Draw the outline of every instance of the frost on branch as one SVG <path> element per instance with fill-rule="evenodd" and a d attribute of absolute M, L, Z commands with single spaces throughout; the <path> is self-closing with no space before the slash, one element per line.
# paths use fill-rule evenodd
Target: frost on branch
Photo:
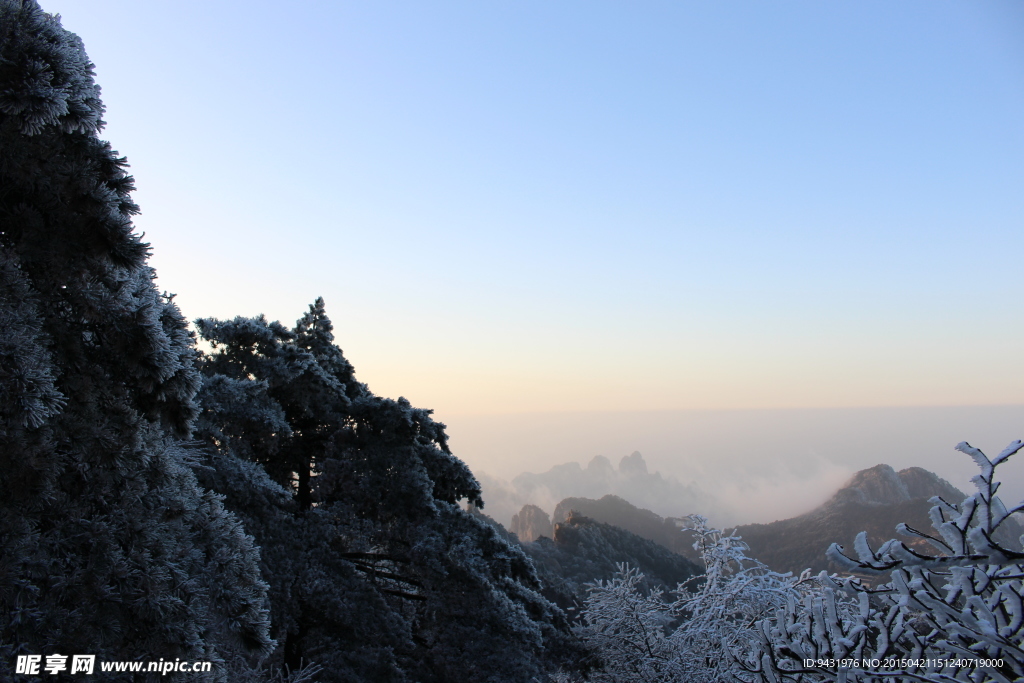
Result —
<path fill-rule="evenodd" d="M 619 573 L 610 581 L 593 584 L 586 602 L 580 634 L 598 653 L 604 668 L 590 676 L 593 681 L 686 681 L 699 683 L 729 680 L 735 672 L 742 671 L 731 653 L 751 652 L 758 638 L 757 624 L 785 606 L 788 600 L 798 599 L 806 588 L 807 577 L 796 578 L 773 572 L 761 563 L 746 557 L 747 547 L 739 537 L 708 528 L 705 518 L 694 516 L 689 519 L 705 569 L 704 574 L 678 586 L 669 600 L 658 589 L 644 594 L 640 588 L 643 577 L 638 570 L 621 565 Z"/>
<path fill-rule="evenodd" d="M 1021 529 L 1011 515 L 1024 508 L 1024 504 L 1008 510 L 996 495 L 1000 484 L 994 479 L 995 469 L 1024 446 L 1024 442 L 1014 441 L 993 460 L 964 441 L 956 448 L 972 457 L 982 472 L 971 480 L 978 490 L 957 506 L 935 496 L 930 514 L 935 533 L 929 534 L 901 524 L 897 529 L 903 536 L 926 540 L 936 553 L 924 554 L 895 539 L 875 550 L 870 548 L 863 532 L 855 543 L 856 560 L 834 544 L 829 550 L 829 558 L 860 574 L 889 574 L 889 581 L 871 589 L 856 579 L 832 577 L 821 592 L 791 603 L 774 618 L 759 623 L 760 644 L 740 679 L 754 681 L 1015 681 L 1024 678 L 1024 566 Z M 820 666 L 818 660 L 859 660 L 849 666 Z M 856 609 L 851 609 L 850 598 L 856 598 Z M 813 666 L 803 666 L 810 660 L 816 660 Z"/>

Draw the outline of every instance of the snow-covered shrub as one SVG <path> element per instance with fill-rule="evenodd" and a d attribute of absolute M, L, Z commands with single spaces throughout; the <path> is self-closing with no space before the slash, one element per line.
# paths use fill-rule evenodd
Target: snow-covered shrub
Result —
<path fill-rule="evenodd" d="M 700 683 L 730 680 L 732 673 L 744 670 L 729 653 L 752 651 L 758 641 L 757 625 L 786 605 L 788 599 L 798 599 L 806 588 L 807 577 L 796 578 L 774 572 L 761 563 L 746 556 L 747 547 L 740 538 L 708 527 L 704 517 L 694 516 L 689 519 L 705 569 L 705 573 L 678 587 L 669 597 L 656 589 L 645 594 L 640 588 L 643 577 L 638 570 L 624 566 L 612 580 L 592 584 L 582 615 L 584 621 L 578 632 L 596 650 L 603 663 L 603 669 L 593 675 L 590 680 L 647 683 L 677 681 Z"/>
<path fill-rule="evenodd" d="M 871 588 L 855 578 L 831 578 L 820 592 L 792 601 L 774 618 L 759 623 L 760 644 L 753 658 L 744 658 L 742 680 L 810 682 L 827 681 L 1024 681 L 1024 557 L 1020 527 L 1010 515 L 1024 508 L 1024 503 L 1008 511 L 996 495 L 999 483 L 994 480 L 995 469 L 1024 446 L 1024 442 L 1014 441 L 993 460 L 964 441 L 956 448 L 972 457 L 982 472 L 971 480 L 978 490 L 957 506 L 935 496 L 931 513 L 935 535 L 901 525 L 896 530 L 904 536 L 926 540 L 936 554 L 925 554 L 895 539 L 872 551 L 863 532 L 855 542 L 857 559 L 848 558 L 835 543 L 829 550 L 829 558 L 860 574 L 890 575 L 890 581 Z M 843 609 L 843 595 L 856 600 L 856 610 Z"/>

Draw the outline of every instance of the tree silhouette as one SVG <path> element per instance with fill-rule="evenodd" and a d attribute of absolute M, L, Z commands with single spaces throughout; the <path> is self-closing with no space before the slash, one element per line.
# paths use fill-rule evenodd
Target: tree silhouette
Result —
<path fill-rule="evenodd" d="M 180 658 L 218 660 L 239 652 L 269 649 L 265 586 L 259 575 L 257 550 L 219 498 L 198 488 L 180 440 L 188 438 L 198 408 L 193 400 L 199 384 L 192 337 L 174 303 L 155 289 L 146 246 L 133 231 L 131 216 L 139 211 L 129 195 L 134 186 L 124 161 L 99 136 L 103 106 L 81 41 L 31 0 L 0 0 L 0 327 L 0 548 L 0 672 L 11 666 L 17 653 L 94 653 L 105 659 Z"/>

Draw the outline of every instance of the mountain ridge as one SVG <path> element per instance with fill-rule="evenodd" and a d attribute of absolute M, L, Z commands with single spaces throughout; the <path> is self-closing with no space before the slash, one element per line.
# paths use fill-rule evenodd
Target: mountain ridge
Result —
<path fill-rule="evenodd" d="M 873 548 L 896 536 L 896 527 L 900 522 L 924 531 L 932 528 L 929 512 L 933 505 L 929 500 L 937 495 L 951 504 L 959 504 L 967 497 L 965 493 L 937 475 L 923 468 L 911 467 L 898 471 L 886 464 L 879 464 L 856 473 L 823 504 L 801 515 L 768 523 L 739 525 L 733 530 L 749 547 L 748 555 L 761 561 L 776 571 L 798 573 L 807 568 L 817 571 L 836 572 L 842 570 L 824 556 L 827 549 L 833 542 L 852 549 L 856 534 L 865 531 Z M 697 559 L 692 537 L 683 518 L 662 517 L 651 511 L 637 506 L 622 497 L 610 494 L 598 499 L 567 497 L 557 504 L 549 522 L 556 526 L 576 513 L 595 521 L 621 528 L 693 560 Z M 1011 519 L 1004 541 L 1019 546 L 1017 535 L 1024 532 L 1016 521 Z M 934 552 L 925 539 L 903 538 L 907 545 L 929 554 Z M 539 509 L 529 511 L 535 520 L 540 512 L 547 522 L 547 516 Z"/>

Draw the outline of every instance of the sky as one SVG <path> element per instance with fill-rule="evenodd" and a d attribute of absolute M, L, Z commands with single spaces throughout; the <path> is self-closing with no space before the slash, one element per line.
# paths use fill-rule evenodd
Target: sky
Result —
<path fill-rule="evenodd" d="M 1024 5 L 1018 2 L 430 2 L 332 2 L 43 0 L 86 43 L 107 107 L 105 136 L 130 162 L 142 211 L 135 224 L 150 242 L 161 288 L 174 293 L 187 318 L 259 315 L 292 323 L 318 295 L 325 298 L 341 347 L 373 391 L 431 408 L 449 426 L 456 453 L 477 469 L 505 476 L 603 452 L 614 461 L 645 444 L 662 471 L 687 480 L 696 444 L 753 439 L 767 415 L 793 427 L 764 448 L 718 447 L 729 470 L 753 471 L 812 448 L 827 414 L 848 416 L 835 433 L 852 433 L 872 408 L 900 443 L 931 444 L 936 425 L 981 429 L 979 414 L 1004 417 L 985 432 L 955 436 L 998 452 L 1004 432 L 1024 438 L 1024 362 L 1020 257 L 1024 249 Z M 823 457 L 852 473 L 861 456 L 838 445 Z M 697 425 L 708 434 L 690 443 L 681 425 Z M 519 425 L 513 436 L 486 426 L 498 423 Z"/>

